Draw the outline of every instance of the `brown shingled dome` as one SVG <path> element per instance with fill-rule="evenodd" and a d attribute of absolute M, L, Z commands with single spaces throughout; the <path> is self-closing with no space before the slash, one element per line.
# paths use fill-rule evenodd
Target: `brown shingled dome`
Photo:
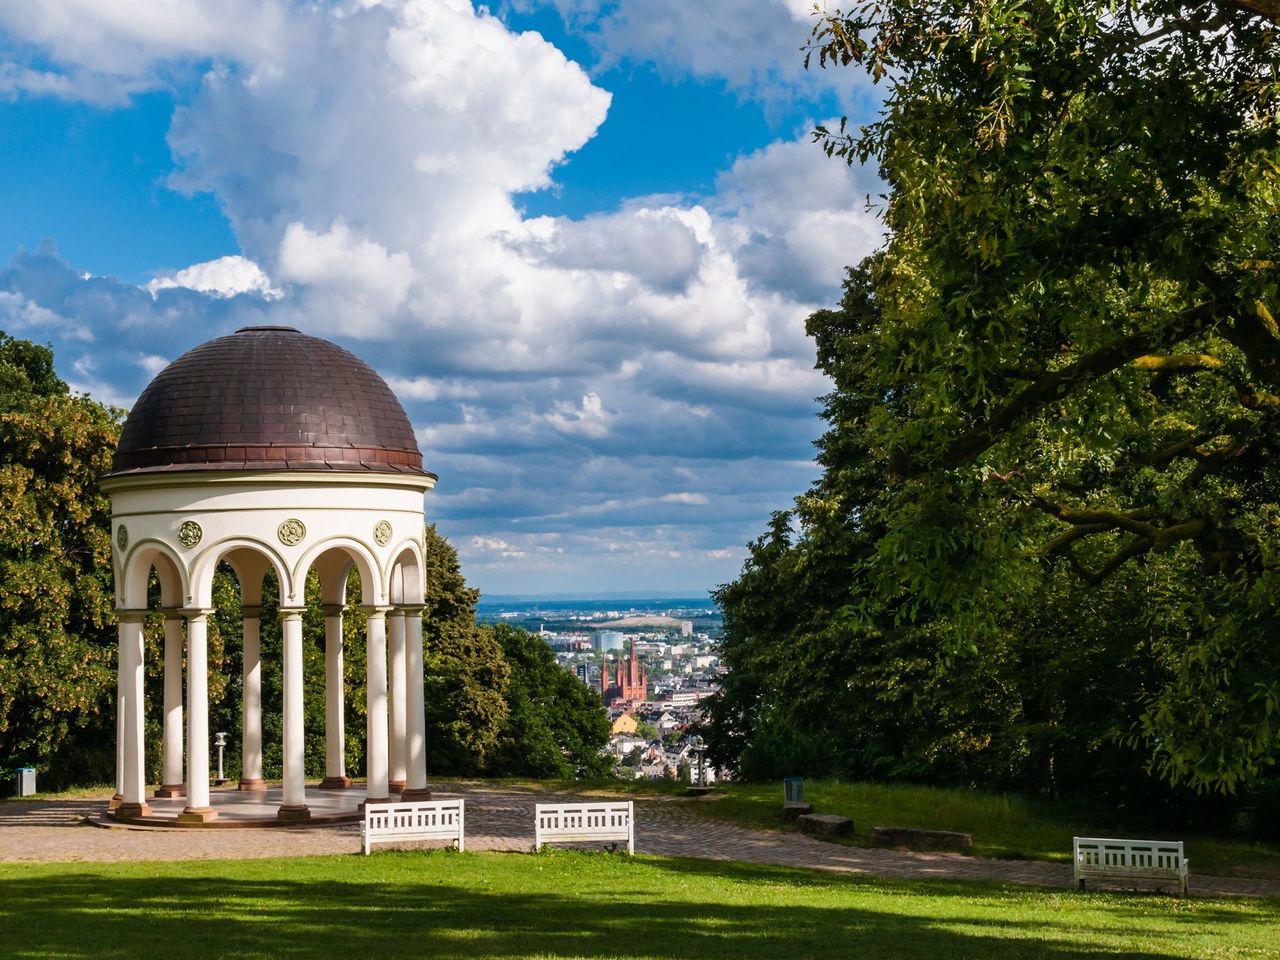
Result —
<path fill-rule="evenodd" d="M 162 370 L 143 391 L 124 424 L 111 475 L 158 471 L 247 470 L 316 470 L 424 474 L 421 456 L 409 420 L 391 389 L 373 369 L 349 352 L 332 343 L 287 327 L 253 326 L 195 347 Z"/>

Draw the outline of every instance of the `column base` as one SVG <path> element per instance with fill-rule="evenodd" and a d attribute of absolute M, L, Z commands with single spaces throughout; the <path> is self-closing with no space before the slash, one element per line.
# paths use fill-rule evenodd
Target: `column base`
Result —
<path fill-rule="evenodd" d="M 164 784 L 155 791 L 154 797 L 158 799 L 177 798 L 186 796 L 186 788 L 183 782 L 178 784 Z"/>
<path fill-rule="evenodd" d="M 363 814 L 367 805 L 372 803 L 373 804 L 390 803 L 390 797 L 375 798 L 373 797 L 366 797 L 358 806 L 358 811 Z"/>
<path fill-rule="evenodd" d="M 115 811 L 117 817 L 122 818 L 143 818 L 149 816 L 153 811 L 145 802 L 133 803 L 121 801 Z"/>
<path fill-rule="evenodd" d="M 388 786 L 389 793 L 398 794 L 403 793 L 407 784 L 407 780 L 390 780 Z"/>
<path fill-rule="evenodd" d="M 311 818 L 311 812 L 306 805 L 282 805 L 277 812 L 277 820 L 284 823 L 297 823 L 306 821 Z"/>
<path fill-rule="evenodd" d="M 123 801 L 123 795 L 118 793 L 113 795 L 109 801 L 108 807 L 108 811 L 111 812 L 115 811 Z"/>
<path fill-rule="evenodd" d="M 240 778 L 237 790 L 244 792 L 267 791 L 267 785 L 265 779 L 260 778 Z"/>
<path fill-rule="evenodd" d="M 405 802 L 422 802 L 432 800 L 432 793 L 429 787 L 423 788 L 409 788 L 404 790 L 401 795 L 401 800 Z"/>
<path fill-rule="evenodd" d="M 186 807 L 177 818 L 178 824 L 187 824 L 198 825 L 210 822 L 216 819 L 219 814 L 211 807 Z"/>
<path fill-rule="evenodd" d="M 349 777 L 343 776 L 326 776 L 318 785 L 318 789 L 333 790 L 341 790 L 350 789 L 352 782 Z"/>

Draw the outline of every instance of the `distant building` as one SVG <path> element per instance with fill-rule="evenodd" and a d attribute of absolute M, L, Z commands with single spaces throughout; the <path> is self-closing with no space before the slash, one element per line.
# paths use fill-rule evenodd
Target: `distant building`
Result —
<path fill-rule="evenodd" d="M 601 676 L 601 692 L 606 705 L 611 705 L 618 702 L 639 702 L 646 699 L 647 683 L 647 675 L 637 656 L 633 644 L 625 665 L 621 655 L 615 659 L 614 682 L 610 685 L 608 681 L 607 661 L 602 667 Z"/>
<path fill-rule="evenodd" d="M 620 651 L 624 648 L 624 637 L 622 633 L 615 631 L 597 631 L 592 643 L 593 648 L 601 652 Z"/>
<path fill-rule="evenodd" d="M 611 732 L 612 735 L 623 734 L 635 734 L 637 729 L 637 721 L 635 715 L 629 712 L 624 712 L 615 719 L 612 725 Z"/>
<path fill-rule="evenodd" d="M 681 635 L 683 637 L 691 637 L 693 633 L 693 625 L 692 621 L 682 621 L 680 625 Z"/>

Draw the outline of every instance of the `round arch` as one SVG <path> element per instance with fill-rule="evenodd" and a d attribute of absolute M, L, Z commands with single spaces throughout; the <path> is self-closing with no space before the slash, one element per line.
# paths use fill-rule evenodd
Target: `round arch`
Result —
<path fill-rule="evenodd" d="M 269 568 L 276 572 L 279 585 L 279 601 L 282 606 L 295 605 L 296 583 L 291 577 L 284 559 L 269 545 L 259 539 L 243 537 L 229 537 L 212 543 L 197 555 L 193 563 L 190 579 L 189 606 L 199 609 L 211 607 L 214 575 L 219 563 L 226 559 L 236 573 L 243 589 L 245 580 L 242 574 L 248 565 L 244 553 L 252 554 L 265 560 Z"/>
<path fill-rule="evenodd" d="M 327 593 L 337 584 L 345 585 L 350 568 L 354 565 L 361 576 L 361 604 L 372 605 L 386 602 L 385 578 L 381 566 L 369 548 L 359 541 L 348 537 L 331 537 L 315 544 L 306 551 L 296 565 L 294 583 L 304 586 L 308 572 L 315 565 Z M 325 602 L 341 603 L 341 592 L 328 594 L 334 599 Z"/>
<path fill-rule="evenodd" d="M 421 545 L 417 540 L 407 539 L 398 544 L 392 554 L 394 558 L 389 566 L 386 593 L 390 602 L 402 604 L 419 604 L 423 601 L 425 583 L 423 558 Z"/>
<path fill-rule="evenodd" d="M 188 573 L 179 557 L 175 555 L 168 545 L 157 539 L 145 539 L 134 545 L 123 562 L 124 572 L 118 599 L 122 608 L 140 610 L 148 608 L 148 590 L 151 570 L 155 568 L 160 584 L 162 605 L 169 608 L 180 607 L 188 595 L 190 582 Z"/>

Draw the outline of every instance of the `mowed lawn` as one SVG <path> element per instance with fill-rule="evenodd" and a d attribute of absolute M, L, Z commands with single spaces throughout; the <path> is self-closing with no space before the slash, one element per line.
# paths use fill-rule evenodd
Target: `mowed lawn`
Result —
<path fill-rule="evenodd" d="M 394 852 L 287 860 L 0 866 L 0 955 L 13 958 L 222 957 L 248 958 L 585 957 L 735 958 L 1042 958 L 1272 958 L 1280 956 L 1280 905 L 1268 901 L 1180 900 L 1162 895 L 1102 894 L 924 881 L 902 882 L 835 876 L 799 870 L 690 860 L 560 851 L 540 855 Z"/>

